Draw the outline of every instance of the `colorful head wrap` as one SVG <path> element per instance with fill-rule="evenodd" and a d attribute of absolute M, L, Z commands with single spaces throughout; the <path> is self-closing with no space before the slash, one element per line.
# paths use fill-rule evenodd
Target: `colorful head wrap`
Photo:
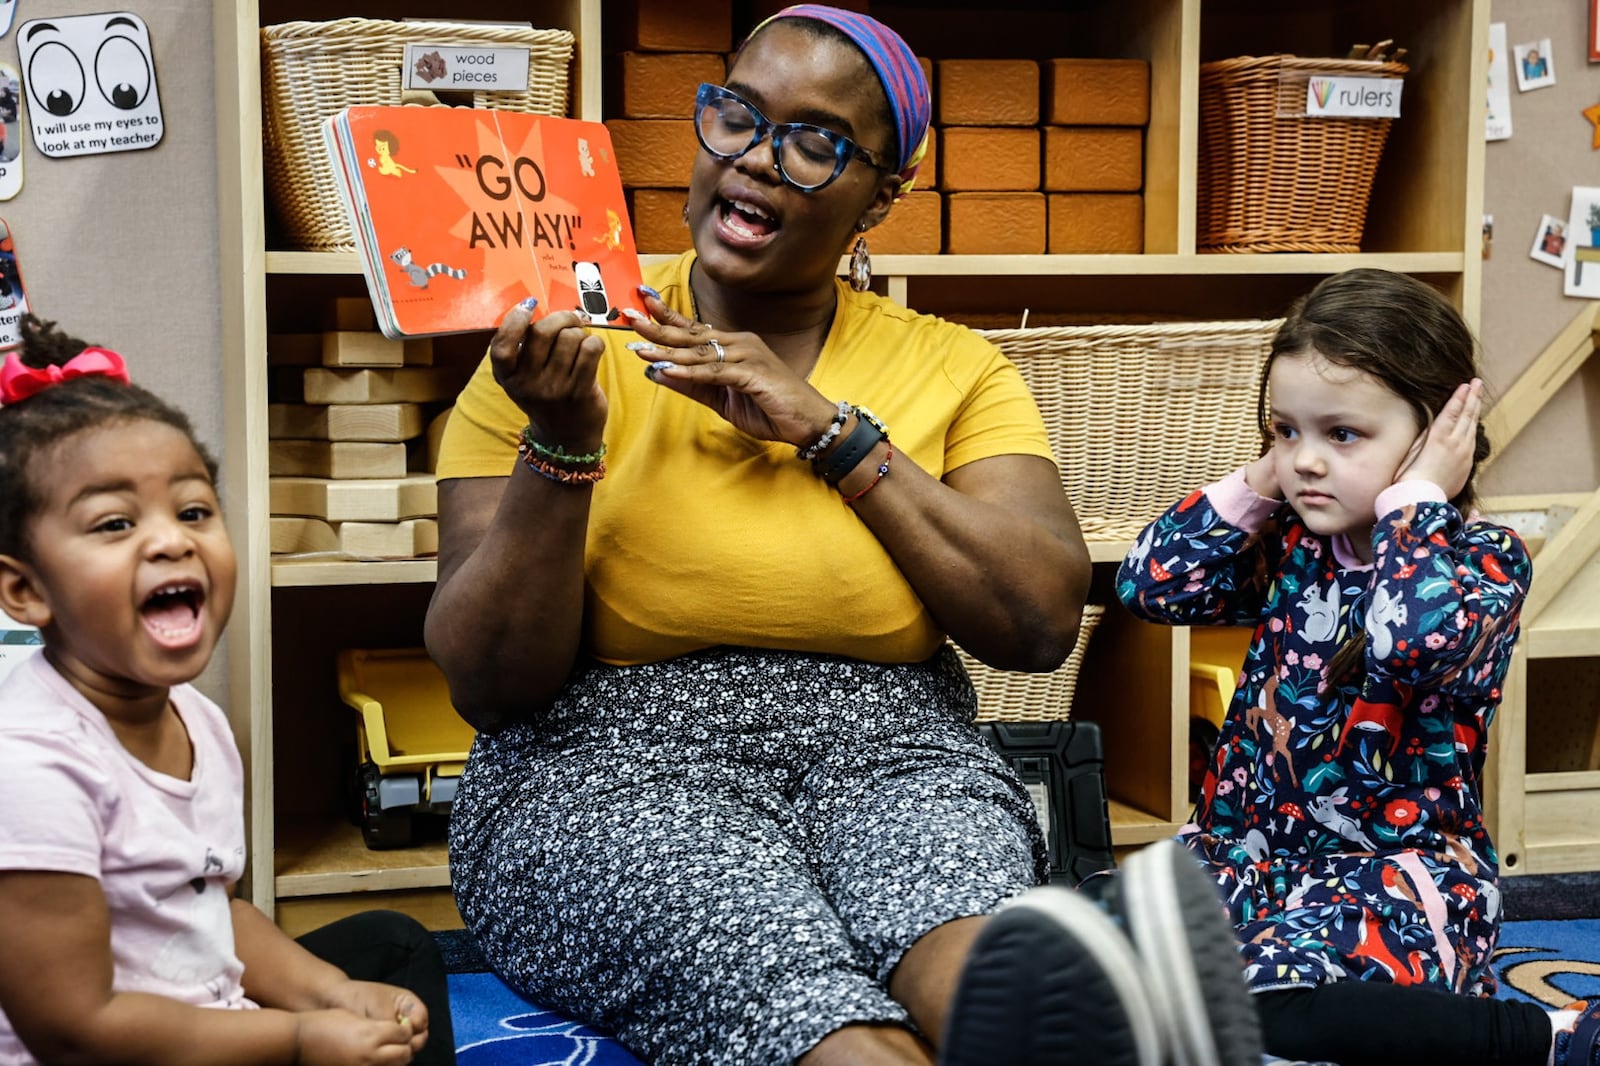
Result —
<path fill-rule="evenodd" d="M 786 18 L 807 18 L 827 24 L 845 34 L 865 55 L 874 69 L 886 93 L 894 120 L 898 151 L 897 170 L 901 183 L 895 198 L 900 198 L 912 189 L 917 172 L 926 152 L 931 116 L 931 94 L 926 78 L 914 53 L 898 33 L 870 16 L 821 4 L 799 4 L 786 7 L 757 26 L 751 37 L 773 21 Z"/>

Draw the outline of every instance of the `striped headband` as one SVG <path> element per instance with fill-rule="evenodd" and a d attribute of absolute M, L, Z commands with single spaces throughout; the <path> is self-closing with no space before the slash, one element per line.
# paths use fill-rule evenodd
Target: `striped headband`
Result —
<path fill-rule="evenodd" d="M 920 165 L 926 153 L 931 115 L 931 93 L 921 66 L 909 46 L 894 30 L 867 15 L 820 4 L 799 4 L 784 8 L 758 25 L 750 37 L 775 20 L 786 18 L 806 18 L 821 22 L 842 32 L 863 52 L 873 67 L 887 95 L 894 120 L 898 151 L 897 172 L 901 182 L 896 198 L 902 197 L 912 189 Z"/>

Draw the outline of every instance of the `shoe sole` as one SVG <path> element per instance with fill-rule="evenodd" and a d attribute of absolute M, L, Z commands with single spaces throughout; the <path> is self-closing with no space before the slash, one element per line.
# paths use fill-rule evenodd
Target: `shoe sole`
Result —
<path fill-rule="evenodd" d="M 951 1006 L 949 1025 L 940 1061 L 945 1066 L 1047 1066 L 1094 1063 L 1098 1066 L 1163 1066 L 1160 1021 L 1151 1006 L 1138 959 L 1123 933 L 1099 908 L 1071 891 L 1049 887 L 1033 889 L 1007 904 L 990 919 L 973 945 Z"/>
<path fill-rule="evenodd" d="M 1122 904 L 1129 933 L 1143 963 L 1154 1007 L 1162 1016 L 1172 1040 L 1173 1066 L 1259 1066 L 1263 1058 L 1259 1022 L 1242 973 L 1237 939 L 1216 890 L 1185 847 L 1167 838 L 1130 855 L 1123 867 Z"/>

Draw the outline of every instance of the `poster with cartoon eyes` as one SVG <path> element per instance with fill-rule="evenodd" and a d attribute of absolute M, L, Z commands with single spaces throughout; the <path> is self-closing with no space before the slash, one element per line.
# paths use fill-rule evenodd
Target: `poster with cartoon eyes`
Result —
<path fill-rule="evenodd" d="M 28 115 L 35 147 L 46 156 L 57 158 L 153 148 L 161 139 L 163 128 L 152 49 L 147 28 L 140 17 L 128 11 L 30 20 L 19 26 L 18 43 Z"/>

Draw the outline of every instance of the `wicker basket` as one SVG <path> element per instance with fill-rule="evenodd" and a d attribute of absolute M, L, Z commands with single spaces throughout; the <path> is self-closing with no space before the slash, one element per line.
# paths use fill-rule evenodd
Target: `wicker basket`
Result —
<path fill-rule="evenodd" d="M 1031 722 L 1069 720 L 1086 646 L 1104 614 L 1105 607 L 1090 604 L 1084 607 L 1080 627 L 1074 649 L 1062 665 L 1050 673 L 1026 673 L 999 670 L 986 666 L 958 647 L 957 651 L 976 689 L 978 702 L 977 721 Z"/>
<path fill-rule="evenodd" d="M 1374 178 L 1392 118 L 1305 117 L 1306 86 L 1313 76 L 1396 77 L 1408 72 L 1404 64 L 1374 61 L 1310 59 L 1283 55 L 1231 59 L 1201 64 L 1197 245 L 1201 252 L 1271 252 L 1358 253 Z"/>
<path fill-rule="evenodd" d="M 401 71 L 406 44 L 423 43 L 486 47 L 526 47 L 530 50 L 528 90 L 472 93 L 474 106 L 553 115 L 567 114 L 569 75 L 575 39 L 570 31 L 432 22 L 407 22 L 348 18 L 325 22 L 292 22 L 261 27 L 266 182 L 291 246 L 306 250 L 341 250 L 355 247 L 322 140 L 322 124 L 329 116 L 349 106 L 402 104 Z"/>
<path fill-rule="evenodd" d="M 1255 408 L 1260 369 L 1281 320 L 1245 321 L 978 331 L 1001 349 L 1020 370 L 1042 414 L 1068 496 L 1073 503 L 1086 538 L 1127 542 L 1186 492 L 1219 477 L 1261 453 Z"/>

